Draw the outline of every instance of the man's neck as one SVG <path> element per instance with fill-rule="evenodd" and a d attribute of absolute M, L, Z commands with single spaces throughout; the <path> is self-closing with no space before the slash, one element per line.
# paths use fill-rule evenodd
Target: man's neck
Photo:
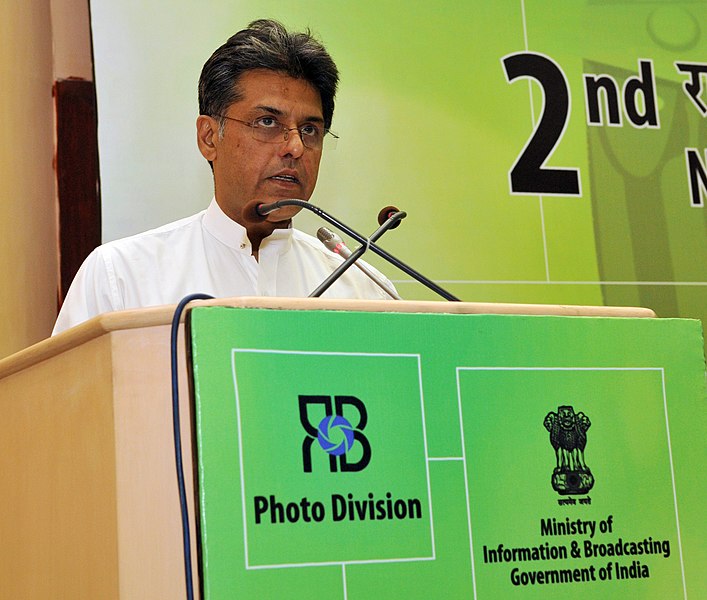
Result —
<path fill-rule="evenodd" d="M 258 256 L 259 250 L 262 240 L 271 235 L 275 229 L 285 229 L 290 227 L 291 220 L 274 222 L 263 221 L 262 223 L 243 225 L 246 227 L 247 234 L 251 244 L 252 252 L 253 257 L 258 261 Z"/>

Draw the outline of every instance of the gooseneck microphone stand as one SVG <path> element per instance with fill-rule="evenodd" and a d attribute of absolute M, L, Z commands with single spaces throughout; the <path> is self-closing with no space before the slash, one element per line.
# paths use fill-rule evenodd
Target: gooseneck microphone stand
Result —
<path fill-rule="evenodd" d="M 318 297 L 332 285 L 347 269 L 351 267 L 358 258 L 367 250 L 369 246 L 383 235 L 387 231 L 394 227 L 402 219 L 407 215 L 402 211 L 397 211 L 388 218 L 366 241 L 366 242 L 353 251 L 350 256 L 343 261 L 308 297 Z"/>
<path fill-rule="evenodd" d="M 288 206 L 297 206 L 308 210 L 314 213 L 352 238 L 364 247 L 361 253 L 369 249 L 397 268 L 445 299 L 451 301 L 460 301 L 460 299 L 452 294 L 375 244 L 372 235 L 370 240 L 357 232 L 320 208 L 306 201 L 295 199 L 286 199 L 266 204 L 257 204 L 252 209 L 254 213 L 251 217 L 255 216 L 261 218 L 278 209 Z M 391 225 L 380 232 L 379 237 L 392 226 L 398 223 L 402 216 Z"/>

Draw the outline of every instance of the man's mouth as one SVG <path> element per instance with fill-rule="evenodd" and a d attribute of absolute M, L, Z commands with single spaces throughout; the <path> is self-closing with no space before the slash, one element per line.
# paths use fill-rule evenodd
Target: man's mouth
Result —
<path fill-rule="evenodd" d="M 271 179 L 288 183 L 296 184 L 300 183 L 298 179 L 294 176 L 288 175 L 276 175 L 269 178 Z"/>

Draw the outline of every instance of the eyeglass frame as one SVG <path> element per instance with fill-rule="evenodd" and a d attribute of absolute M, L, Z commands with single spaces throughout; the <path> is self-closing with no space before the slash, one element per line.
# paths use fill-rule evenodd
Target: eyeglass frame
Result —
<path fill-rule="evenodd" d="M 264 143 L 283 143 L 289 141 L 289 133 L 295 129 L 298 133 L 301 141 L 304 147 L 310 149 L 317 150 L 322 148 L 325 136 L 329 135 L 337 141 L 340 137 L 328 128 L 323 128 L 322 142 L 322 146 L 314 147 L 308 146 L 305 140 L 308 136 L 303 136 L 301 129 L 307 125 L 297 127 L 289 128 L 279 121 L 275 116 L 269 115 L 265 115 L 278 123 L 281 127 L 283 138 L 279 140 L 271 141 L 262 140 L 255 137 L 255 130 L 260 129 L 268 129 L 255 124 L 258 120 L 264 118 L 263 116 L 257 117 L 251 121 L 247 121 L 225 115 L 212 115 L 212 117 L 234 121 L 249 127 L 255 140 Z"/>

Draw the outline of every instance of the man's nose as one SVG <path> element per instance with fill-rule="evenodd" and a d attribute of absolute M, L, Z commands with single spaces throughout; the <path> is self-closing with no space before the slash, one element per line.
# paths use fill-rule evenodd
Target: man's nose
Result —
<path fill-rule="evenodd" d="M 305 147 L 302 141 L 300 132 L 298 128 L 290 128 L 285 133 L 285 140 L 282 146 L 281 155 L 286 156 L 288 155 L 298 159 L 305 151 Z"/>

